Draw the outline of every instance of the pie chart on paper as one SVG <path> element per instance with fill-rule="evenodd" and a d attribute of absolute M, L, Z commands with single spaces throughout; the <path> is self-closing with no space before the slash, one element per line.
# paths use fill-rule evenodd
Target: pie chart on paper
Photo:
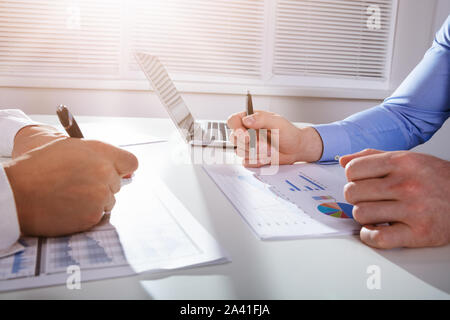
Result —
<path fill-rule="evenodd" d="M 320 204 L 317 208 L 320 212 L 326 215 L 337 218 L 349 219 L 353 219 L 352 211 L 353 207 L 352 205 L 346 203 L 336 202 L 331 202 L 327 203 L 324 203 Z"/>

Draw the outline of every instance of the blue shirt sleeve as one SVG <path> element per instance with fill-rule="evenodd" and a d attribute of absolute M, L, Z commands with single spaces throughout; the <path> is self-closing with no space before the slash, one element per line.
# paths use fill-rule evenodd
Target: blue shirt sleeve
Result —
<path fill-rule="evenodd" d="M 437 33 L 432 46 L 426 53 L 421 61 L 408 76 L 391 96 L 384 100 L 382 104 L 362 112 L 357 113 L 343 120 L 328 124 L 314 126 L 322 138 L 324 149 L 320 161 L 330 161 L 337 160 L 339 156 L 357 152 L 366 148 L 371 148 L 388 151 L 395 150 L 408 150 L 419 144 L 426 142 L 442 125 L 450 115 L 450 15 Z"/>

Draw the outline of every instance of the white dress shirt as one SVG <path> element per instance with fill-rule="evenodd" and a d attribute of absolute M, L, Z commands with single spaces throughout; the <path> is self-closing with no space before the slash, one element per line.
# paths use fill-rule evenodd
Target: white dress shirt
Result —
<path fill-rule="evenodd" d="M 22 248 L 17 242 L 20 235 L 20 230 L 17 216 L 17 212 L 13 193 L 7 176 L 2 165 L 0 165 L 0 257 L 6 256 L 16 252 Z M 0 157 L 10 157 L 12 152 L 15 136 L 19 130 L 26 126 L 37 124 L 28 117 L 20 110 L 14 110 L 0 110 Z"/>

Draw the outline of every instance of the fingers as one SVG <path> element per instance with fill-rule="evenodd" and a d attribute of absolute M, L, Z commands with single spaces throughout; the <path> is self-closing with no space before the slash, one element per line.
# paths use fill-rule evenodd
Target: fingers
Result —
<path fill-rule="evenodd" d="M 348 181 L 355 181 L 364 179 L 377 178 L 386 176 L 393 171 L 395 167 L 392 163 L 391 159 L 392 153 L 382 152 L 377 151 L 373 154 L 374 150 L 370 150 L 361 152 L 362 156 L 353 155 L 345 156 L 340 159 L 341 165 L 345 163 L 345 171 Z"/>
<path fill-rule="evenodd" d="M 132 174 L 136 170 L 138 166 L 138 161 L 136 157 L 131 153 L 127 151 L 105 143 L 98 141 L 94 141 L 90 140 L 92 141 L 87 141 L 95 151 L 99 152 L 105 155 L 108 160 L 112 161 L 113 165 L 120 177 L 128 176 Z"/>
<path fill-rule="evenodd" d="M 367 225 L 362 228 L 360 232 L 360 237 L 363 242 L 372 247 L 383 249 L 389 249 L 399 247 L 409 247 L 413 246 L 413 235 L 412 231 L 409 226 L 403 223 L 399 222 L 395 222 L 388 226 L 379 226 Z"/>
<path fill-rule="evenodd" d="M 228 118 L 227 123 L 228 127 L 233 130 L 241 129 L 245 129 L 242 122 L 242 118 L 246 116 L 247 115 L 245 111 L 237 113 L 236 113 L 232 115 Z"/>
<path fill-rule="evenodd" d="M 356 153 L 343 156 L 339 159 L 339 161 L 342 167 L 346 167 L 347 163 L 354 159 L 365 156 L 376 154 L 384 153 L 385 152 L 373 149 L 366 149 L 359 152 L 356 152 Z"/>
<path fill-rule="evenodd" d="M 242 161 L 242 165 L 247 168 L 258 168 L 267 165 L 271 163 L 271 159 L 270 158 L 266 158 L 260 157 L 255 160 L 251 159 L 243 159 Z"/>
<path fill-rule="evenodd" d="M 236 145 L 239 138 L 248 135 L 247 129 L 279 129 L 286 126 L 286 125 L 290 125 L 289 121 L 278 115 L 270 112 L 262 111 L 256 111 L 253 115 L 247 116 L 245 111 L 231 115 L 226 124 L 233 130 L 230 136 L 230 140 Z M 244 139 L 248 139 L 247 137 Z"/>
<path fill-rule="evenodd" d="M 115 206 L 116 200 L 114 195 L 112 194 L 111 194 L 109 199 L 105 205 L 104 210 L 104 212 L 111 212 L 114 206 Z"/>
<path fill-rule="evenodd" d="M 270 143 L 268 138 L 271 134 L 260 130 L 257 136 L 257 141 L 255 150 L 252 152 L 250 149 L 250 145 L 247 139 L 244 143 L 243 139 L 238 140 L 237 147 L 235 151 L 237 155 L 243 159 L 243 165 L 249 168 L 260 167 L 271 163 L 274 164 L 278 164 L 278 153 L 274 150 Z"/>
<path fill-rule="evenodd" d="M 115 167 L 117 171 L 121 177 L 128 176 L 134 172 L 138 167 L 138 161 L 136 157 L 131 153 L 127 151 L 119 149 L 116 157 L 114 163 L 115 163 Z"/>
<path fill-rule="evenodd" d="M 115 194 L 119 192 L 121 188 L 121 180 L 120 178 L 116 173 L 111 179 L 108 184 L 111 192 L 113 194 Z"/>
<path fill-rule="evenodd" d="M 392 222 L 405 222 L 406 218 L 405 213 L 405 208 L 402 209 L 401 202 L 397 201 L 378 201 L 374 202 L 361 202 L 355 205 L 354 205 L 352 214 L 353 214 L 354 219 L 362 225 L 369 225 L 385 223 Z"/>
<path fill-rule="evenodd" d="M 291 124 L 286 119 L 277 114 L 269 112 L 263 111 L 257 111 L 252 115 L 246 116 L 242 118 L 242 122 L 246 128 L 259 129 L 280 129 L 284 127 L 288 124 Z"/>
<path fill-rule="evenodd" d="M 245 146 L 249 144 L 250 138 L 248 131 L 244 128 L 239 128 L 234 130 L 233 130 L 229 137 L 231 142 L 236 146 L 239 148 L 243 148 L 243 146 Z"/>
<path fill-rule="evenodd" d="M 344 194 L 345 198 L 349 203 L 354 204 L 361 202 L 384 200 L 397 200 L 398 196 L 396 189 L 392 187 L 393 183 L 392 179 L 386 178 L 375 178 L 349 182 L 344 187 Z"/>
<path fill-rule="evenodd" d="M 255 153 L 258 154 L 270 156 L 272 151 L 271 149 L 272 147 L 269 141 L 268 136 L 269 135 L 264 135 L 260 132 L 257 136 L 257 141 L 255 145 Z M 248 157 L 250 149 L 250 142 L 242 137 L 243 138 L 238 138 L 238 142 L 236 145 L 236 152 L 238 156 L 243 157 Z"/>

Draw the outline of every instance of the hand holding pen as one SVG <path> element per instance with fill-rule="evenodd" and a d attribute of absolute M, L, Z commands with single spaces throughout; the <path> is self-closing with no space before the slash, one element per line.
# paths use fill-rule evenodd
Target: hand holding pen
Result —
<path fill-rule="evenodd" d="M 61 124 L 71 138 L 84 138 L 83 134 L 80 129 L 77 122 L 72 114 L 65 105 L 59 105 L 57 108 L 57 115 Z M 123 175 L 121 183 L 122 186 L 131 182 L 132 173 L 128 175 L 124 176 Z"/>
<path fill-rule="evenodd" d="M 137 169 L 138 163 L 134 155 L 126 151 L 98 141 L 88 140 L 58 136 L 57 138 L 28 150 L 24 154 L 4 165 L 4 169 L 10 183 L 14 197 L 20 230 L 24 235 L 37 236 L 61 236 L 90 229 L 100 221 L 104 213 L 112 210 L 115 204 L 115 193 L 119 192 L 122 178 L 131 174 Z M 46 126 L 36 125 L 23 128 L 15 137 L 14 148 L 26 150 L 22 145 L 29 145 L 29 141 L 35 141 L 34 135 L 39 134 L 45 135 Z M 48 129 L 51 136 L 56 129 Z M 71 135 L 76 134 L 66 126 Z"/>

